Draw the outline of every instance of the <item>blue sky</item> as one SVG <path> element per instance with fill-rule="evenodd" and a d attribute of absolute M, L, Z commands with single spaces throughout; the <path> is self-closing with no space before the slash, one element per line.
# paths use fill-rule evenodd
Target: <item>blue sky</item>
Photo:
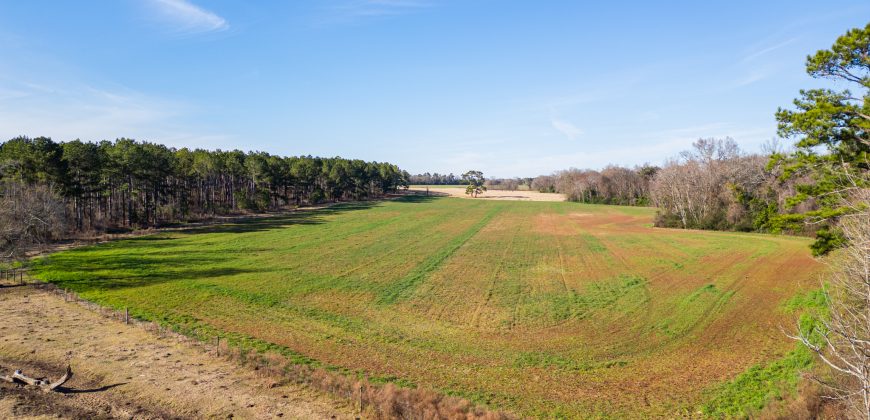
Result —
<path fill-rule="evenodd" d="M 570 167 L 599 168 L 607 164 L 659 163 L 689 146 L 695 138 L 732 136 L 748 151 L 775 136 L 775 108 L 789 105 L 800 89 L 825 85 L 804 75 L 805 55 L 830 46 L 839 34 L 870 21 L 870 2 L 862 1 L 641 2 L 417 0 L 253 1 L 217 0 L 0 0 L 0 138 L 47 135 L 57 140 L 96 140 L 129 137 L 177 146 L 268 151 L 275 154 L 337 156 L 392 162 L 411 172 L 461 172 L 474 168 L 492 176 L 532 176 Z"/>

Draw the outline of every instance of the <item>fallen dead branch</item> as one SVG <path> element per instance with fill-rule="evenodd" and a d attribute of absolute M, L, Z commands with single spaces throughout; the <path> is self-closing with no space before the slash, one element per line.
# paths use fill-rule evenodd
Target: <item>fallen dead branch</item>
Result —
<path fill-rule="evenodd" d="M 12 375 L 0 375 L 0 380 L 12 383 L 17 383 L 40 388 L 45 392 L 55 391 L 59 387 L 69 380 L 73 376 L 73 372 L 68 364 L 65 374 L 56 381 L 52 382 L 47 378 L 33 378 L 26 375 L 20 370 L 16 370 Z"/>

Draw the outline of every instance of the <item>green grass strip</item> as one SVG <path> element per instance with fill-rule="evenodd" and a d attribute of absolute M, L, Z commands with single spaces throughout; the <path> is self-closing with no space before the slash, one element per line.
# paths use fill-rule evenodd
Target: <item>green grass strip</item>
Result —
<path fill-rule="evenodd" d="M 706 416 L 712 418 L 753 418 L 773 401 L 785 399 L 796 395 L 801 372 L 810 371 L 814 366 L 815 356 L 807 347 L 800 343 L 796 343 L 795 348 L 784 356 L 768 363 L 755 365 L 728 382 L 721 384 L 708 395 L 708 399 L 701 407 L 701 412 Z M 814 290 L 795 296 L 786 303 L 785 308 L 788 312 L 803 311 L 799 318 L 799 327 L 802 333 L 810 338 L 815 345 L 823 345 L 824 325 L 819 318 L 827 318 L 828 309 L 822 290 Z"/>
<path fill-rule="evenodd" d="M 395 282 L 392 286 L 382 292 L 375 301 L 379 304 L 393 304 L 408 297 L 414 289 L 442 265 L 453 253 L 474 236 L 496 216 L 503 208 L 503 204 L 499 204 L 492 207 L 478 222 L 449 242 L 437 252 L 429 257 L 416 267 L 404 277 Z"/>

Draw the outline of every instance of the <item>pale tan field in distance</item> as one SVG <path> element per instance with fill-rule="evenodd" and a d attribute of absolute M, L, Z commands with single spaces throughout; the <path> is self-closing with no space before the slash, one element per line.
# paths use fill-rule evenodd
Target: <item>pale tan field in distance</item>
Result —
<path fill-rule="evenodd" d="M 566 201 L 565 195 L 558 193 L 543 193 L 536 191 L 516 191 L 494 190 L 489 190 L 476 197 L 476 199 L 503 200 L 536 201 Z M 430 194 L 464 198 L 471 198 L 471 195 L 465 195 L 465 186 L 429 186 L 428 190 Z M 426 186 L 416 186 L 410 186 L 409 191 L 426 192 Z"/>

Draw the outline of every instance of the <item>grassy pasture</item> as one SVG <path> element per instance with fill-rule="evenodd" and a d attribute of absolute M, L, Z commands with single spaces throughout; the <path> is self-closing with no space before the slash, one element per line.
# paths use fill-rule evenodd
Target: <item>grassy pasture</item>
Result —
<path fill-rule="evenodd" d="M 36 275 L 102 304 L 131 308 L 132 315 L 159 321 L 199 336 L 221 335 L 239 343 L 282 351 L 302 363 L 319 364 L 412 386 L 424 386 L 525 415 L 556 417 L 692 415 L 711 401 L 727 401 L 729 411 L 743 403 L 721 395 L 728 382 L 786 357 L 795 346 L 779 333 L 778 325 L 792 325 L 792 313 L 782 308 L 788 299 L 816 284 L 818 269 L 804 239 L 749 234 L 651 229 L 652 209 L 551 202 L 517 202 L 425 197 L 409 197 L 392 201 L 343 205 L 223 226 L 160 234 L 57 253 L 35 263 Z"/>

